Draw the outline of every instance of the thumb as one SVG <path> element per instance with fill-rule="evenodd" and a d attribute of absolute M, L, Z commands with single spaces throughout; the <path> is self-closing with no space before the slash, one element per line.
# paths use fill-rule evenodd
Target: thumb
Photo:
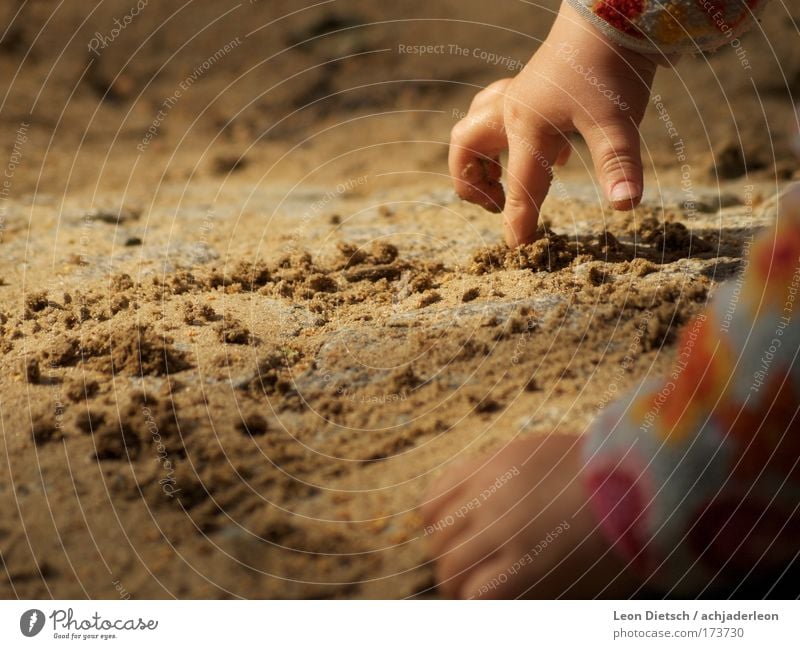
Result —
<path fill-rule="evenodd" d="M 606 196 L 616 210 L 632 209 L 640 202 L 643 190 L 643 174 L 640 147 L 640 139 L 638 129 L 633 122 L 621 120 L 605 125 L 595 124 L 581 131 L 590 151 L 597 175 L 603 187 Z"/>

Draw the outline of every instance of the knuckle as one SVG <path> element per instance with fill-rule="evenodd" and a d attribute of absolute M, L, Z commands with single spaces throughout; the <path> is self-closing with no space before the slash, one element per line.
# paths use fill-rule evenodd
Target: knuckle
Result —
<path fill-rule="evenodd" d="M 503 109 L 504 118 L 509 128 L 529 124 L 535 113 L 529 102 L 529 97 L 514 81 L 508 85 L 504 94 Z"/>
<path fill-rule="evenodd" d="M 514 79 L 513 77 L 508 77 L 497 80 L 493 82 L 488 86 L 486 88 L 487 91 L 491 91 L 493 93 L 504 93 L 511 83 L 513 83 Z"/>
<path fill-rule="evenodd" d="M 514 213 L 524 212 L 528 210 L 530 206 L 530 200 L 525 191 L 517 188 L 516 190 L 507 192 L 505 204 L 505 209 L 507 212 Z"/>
<path fill-rule="evenodd" d="M 513 79 L 509 78 L 506 78 L 495 81 L 476 93 L 472 101 L 472 106 L 477 106 L 492 101 L 503 100 L 505 95 L 505 91 Z"/>
<path fill-rule="evenodd" d="M 516 95 L 507 97 L 504 103 L 504 120 L 509 131 L 520 131 L 526 129 L 530 124 L 532 114 L 532 110 L 520 99 Z"/>
<path fill-rule="evenodd" d="M 641 167 L 639 149 L 638 134 L 629 132 L 624 126 L 616 125 L 604 126 L 606 127 L 596 126 L 593 130 L 593 140 L 592 153 L 597 169 L 601 172 L 607 174 L 627 170 L 637 170 Z"/>
<path fill-rule="evenodd" d="M 468 134 L 471 126 L 469 123 L 462 119 L 453 126 L 450 135 L 450 142 L 457 145 L 463 143 L 468 138 Z"/>
<path fill-rule="evenodd" d="M 490 86 L 483 89 L 476 93 L 471 102 L 471 108 L 475 108 L 484 102 L 488 99 L 494 94 L 490 88 L 492 87 Z"/>
<path fill-rule="evenodd" d="M 638 158 L 634 155 L 630 149 L 622 148 L 615 148 L 611 146 L 606 146 L 596 153 L 598 169 L 604 174 L 609 174 L 638 169 Z"/>

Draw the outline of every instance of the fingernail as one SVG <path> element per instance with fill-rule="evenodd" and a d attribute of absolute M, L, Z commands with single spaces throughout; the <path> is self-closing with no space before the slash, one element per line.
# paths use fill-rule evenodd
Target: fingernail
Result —
<path fill-rule="evenodd" d="M 611 190 L 609 196 L 612 203 L 631 201 L 639 197 L 641 193 L 641 187 L 634 183 L 627 181 L 621 181 L 614 185 Z"/>

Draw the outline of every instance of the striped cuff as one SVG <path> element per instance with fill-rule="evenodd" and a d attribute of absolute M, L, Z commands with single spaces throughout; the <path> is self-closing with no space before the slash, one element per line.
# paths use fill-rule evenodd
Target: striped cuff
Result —
<path fill-rule="evenodd" d="M 689 52 L 712 51 L 727 43 L 732 43 L 757 22 L 757 15 L 769 0 L 566 0 L 579 14 L 583 16 L 611 40 L 629 49 L 643 53 L 668 55 Z"/>

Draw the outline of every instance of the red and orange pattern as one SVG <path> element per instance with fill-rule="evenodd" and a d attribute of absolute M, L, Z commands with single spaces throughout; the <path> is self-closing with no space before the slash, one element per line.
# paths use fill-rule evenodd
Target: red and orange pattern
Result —
<path fill-rule="evenodd" d="M 711 51 L 726 43 L 734 42 L 739 35 L 754 23 L 757 13 L 768 0 L 568 0 L 572 6 L 585 16 L 616 42 L 640 51 L 670 54 L 687 51 Z"/>
<path fill-rule="evenodd" d="M 713 580 L 731 583 L 753 568 L 778 571 L 797 552 L 800 527 L 800 281 L 800 184 L 791 187 L 782 197 L 776 225 L 759 235 L 753 244 L 743 278 L 721 287 L 704 313 L 684 328 L 673 370 L 665 379 L 650 383 L 606 409 L 593 424 L 585 443 L 586 473 L 592 506 L 610 542 L 643 575 L 652 575 L 652 585 L 674 584 L 680 576 L 680 588 L 693 593 Z"/>

